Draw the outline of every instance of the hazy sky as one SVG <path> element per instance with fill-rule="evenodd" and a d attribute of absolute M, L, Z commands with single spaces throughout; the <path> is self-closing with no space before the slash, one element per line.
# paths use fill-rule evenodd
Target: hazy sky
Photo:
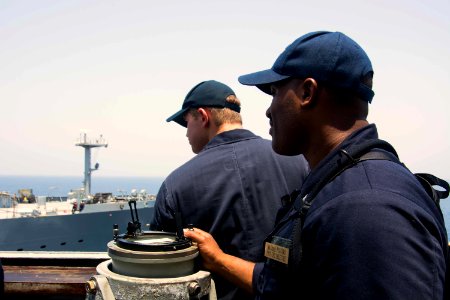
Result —
<path fill-rule="evenodd" d="M 358 42 L 370 56 L 375 71 L 374 88 L 376 94 L 370 108 L 369 121 L 377 124 L 381 138 L 388 140 L 396 147 L 401 159 L 414 172 L 429 172 L 450 180 L 450 121 L 449 117 L 450 99 L 450 0 L 308 1 L 176 1 L 97 1 L 0 0 L 0 99 L 1 107 L 0 130 L 0 175 L 83 175 L 84 150 L 74 144 L 83 131 L 93 138 L 103 135 L 108 140 L 109 147 L 92 151 L 93 163 L 99 162 L 100 168 L 93 176 L 164 176 L 193 156 L 183 128 L 175 123 L 166 123 L 165 119 L 179 109 L 187 92 L 200 81 L 214 79 L 230 85 L 242 100 L 243 126 L 268 139 L 268 121 L 264 114 L 272 99 L 255 88 L 239 85 L 237 76 L 271 67 L 276 58 L 293 40 L 307 32 L 319 30 L 342 31 Z"/>

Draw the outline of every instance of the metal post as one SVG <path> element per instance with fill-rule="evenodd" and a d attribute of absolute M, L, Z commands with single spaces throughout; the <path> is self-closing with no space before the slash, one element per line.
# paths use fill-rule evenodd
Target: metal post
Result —
<path fill-rule="evenodd" d="M 89 141 L 85 132 L 80 138 L 79 142 L 75 144 L 85 149 L 84 176 L 83 184 L 85 196 L 88 197 L 91 192 L 91 175 L 92 171 L 98 170 L 98 164 L 95 165 L 95 168 L 91 168 L 91 148 L 100 147 L 107 147 L 108 145 L 101 134 L 99 138 Z"/>
<path fill-rule="evenodd" d="M 83 146 L 85 150 L 85 158 L 84 177 L 84 188 L 86 196 L 89 195 L 90 195 L 91 179 L 91 152 L 91 148 L 87 146 Z"/>

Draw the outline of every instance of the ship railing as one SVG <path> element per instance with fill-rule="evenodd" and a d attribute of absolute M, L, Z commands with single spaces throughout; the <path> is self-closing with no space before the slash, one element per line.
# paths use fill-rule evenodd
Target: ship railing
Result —
<path fill-rule="evenodd" d="M 39 299 L 56 297 L 59 299 L 84 299 L 86 294 L 85 285 L 92 275 L 96 275 L 96 266 L 110 258 L 106 252 L 78 252 L 56 251 L 45 252 L 43 251 L 0 251 L 0 258 L 4 271 L 4 295 L 6 299 L 32 299 L 26 297 L 39 297 Z"/>

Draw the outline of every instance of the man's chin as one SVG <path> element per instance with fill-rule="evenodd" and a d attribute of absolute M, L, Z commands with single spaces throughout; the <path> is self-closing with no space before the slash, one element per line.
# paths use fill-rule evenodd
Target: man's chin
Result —
<path fill-rule="evenodd" d="M 293 151 L 287 147 L 284 147 L 278 143 L 277 144 L 275 140 L 272 140 L 272 148 L 274 151 L 276 153 L 280 155 L 287 156 L 295 156 L 301 154 L 296 151 Z"/>
<path fill-rule="evenodd" d="M 272 142 L 272 149 L 278 154 L 282 155 L 286 155 L 285 152 L 281 146 L 280 148 L 280 144 L 279 146 L 273 139 Z"/>

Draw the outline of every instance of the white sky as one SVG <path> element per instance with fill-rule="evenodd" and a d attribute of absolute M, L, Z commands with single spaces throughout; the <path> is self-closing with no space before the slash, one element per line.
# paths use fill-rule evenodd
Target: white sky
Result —
<path fill-rule="evenodd" d="M 369 120 L 377 124 L 381 136 L 396 147 L 401 159 L 414 172 L 429 172 L 449 180 L 450 128 L 449 112 L 450 104 L 450 0 L 308 1 L 177 1 L 100 1 L 0 0 L 0 175 L 82 175 L 84 164 L 83 149 L 74 145 L 82 131 L 94 139 L 103 133 L 110 146 L 92 152 L 94 165 L 98 160 L 101 168 L 93 176 L 164 176 L 193 156 L 185 135 L 185 129 L 175 123 L 166 123 L 165 119 L 179 109 L 187 92 L 200 81 L 214 79 L 230 85 L 241 99 L 244 126 L 267 139 L 269 126 L 264 114 L 271 99 L 255 88 L 240 85 L 236 79 L 240 75 L 269 68 L 288 44 L 305 33 L 318 30 L 342 31 L 358 42 L 370 56 L 375 70 L 374 89 L 376 94 L 370 109 Z"/>

